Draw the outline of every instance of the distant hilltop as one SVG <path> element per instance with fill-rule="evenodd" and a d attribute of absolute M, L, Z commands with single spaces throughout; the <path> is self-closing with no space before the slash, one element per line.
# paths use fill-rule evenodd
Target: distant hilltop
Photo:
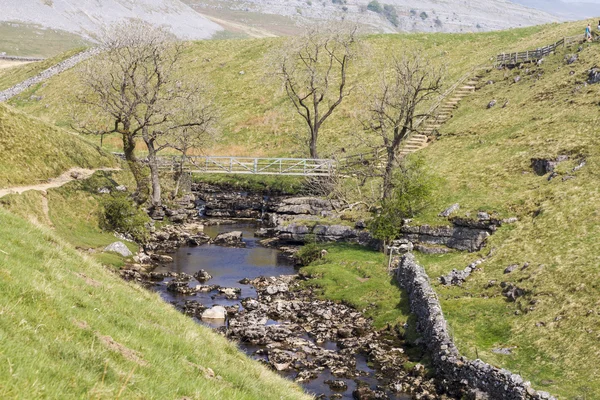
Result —
<path fill-rule="evenodd" d="M 77 34 L 92 40 L 102 29 L 102 27 L 125 19 L 138 18 L 157 25 L 166 25 L 176 35 L 182 39 L 205 39 L 209 38 L 222 29 L 219 25 L 202 16 L 180 1 L 175 0 L 30 0 L 1 0 L 0 5 L 0 21 L 11 22 L 21 22 L 39 25 L 46 28 L 57 29 Z"/>
<path fill-rule="evenodd" d="M 422 0 L 418 2 L 411 0 L 226 0 L 181 0 L 200 13 L 216 19 L 227 28 L 252 35 L 257 29 L 277 34 L 295 34 L 307 23 L 337 19 L 344 19 L 358 22 L 372 32 L 392 33 L 397 32 L 473 32 L 499 30 L 536 25 L 559 21 L 560 17 L 507 0 Z M 245 32 L 241 26 L 251 27 L 253 31 Z"/>

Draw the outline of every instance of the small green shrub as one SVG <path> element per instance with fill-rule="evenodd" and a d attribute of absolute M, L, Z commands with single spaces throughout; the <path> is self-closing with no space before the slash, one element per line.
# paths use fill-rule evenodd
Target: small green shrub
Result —
<path fill-rule="evenodd" d="M 324 247 L 317 245 L 316 241 L 304 245 L 297 254 L 297 258 L 300 264 L 304 266 L 310 265 L 313 262 L 321 258 L 321 253 Z"/>
<path fill-rule="evenodd" d="M 383 8 L 380 3 L 376 0 L 373 0 L 368 4 L 367 9 L 370 11 L 372 11 L 380 14 L 383 13 Z"/>
<path fill-rule="evenodd" d="M 115 231 L 122 234 L 130 236 L 136 241 L 141 243 L 147 240 L 148 236 L 147 224 L 150 220 L 147 214 L 141 208 L 137 207 L 131 199 L 124 194 L 119 193 L 110 196 L 109 198 L 103 201 L 103 207 L 99 219 L 100 227 L 104 230 L 111 231 Z"/>
<path fill-rule="evenodd" d="M 420 212 L 425 209 L 429 202 L 434 188 L 434 180 L 428 172 L 425 167 L 424 161 L 420 158 L 409 158 L 403 160 L 394 175 L 393 180 L 394 187 L 390 198 L 383 201 L 380 209 L 378 213 L 369 224 L 369 228 L 375 238 L 387 241 L 392 240 L 399 236 L 403 218 L 412 218 Z"/>
<path fill-rule="evenodd" d="M 384 13 L 388 21 L 397 27 L 399 23 L 398 21 L 398 17 L 397 12 L 394 6 L 389 4 L 385 4 L 383 8 L 384 9 Z"/>
<path fill-rule="evenodd" d="M 420 15 L 420 17 L 422 20 L 426 20 L 428 18 L 428 14 L 426 12 L 422 12 Z"/>

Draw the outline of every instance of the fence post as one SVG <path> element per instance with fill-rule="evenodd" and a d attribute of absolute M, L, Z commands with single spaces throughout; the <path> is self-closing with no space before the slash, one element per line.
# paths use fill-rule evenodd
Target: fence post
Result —
<path fill-rule="evenodd" d="M 257 174 L 258 172 L 258 160 L 256 157 L 254 160 L 254 174 Z"/>

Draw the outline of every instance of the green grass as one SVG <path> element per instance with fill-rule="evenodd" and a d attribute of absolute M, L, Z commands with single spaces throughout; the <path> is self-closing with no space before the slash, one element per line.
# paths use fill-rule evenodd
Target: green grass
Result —
<path fill-rule="evenodd" d="M 35 184 L 57 176 L 74 166 L 88 168 L 117 166 L 115 159 L 94 145 L 78 136 L 64 130 L 51 126 L 2 104 L 0 104 L 0 167 L 0 188 L 29 184 Z"/>
<path fill-rule="evenodd" d="M 296 399 L 307 398 L 296 385 L 279 377 L 245 356 L 230 342 L 174 310 L 155 294 L 135 285 L 127 283 L 96 262 L 76 251 L 48 229 L 37 226 L 4 210 L 0 209 L 0 335 L 0 398 L 40 398 L 73 399 L 85 398 L 206 399 Z M 216 376 L 204 373 L 210 367 Z"/>
<path fill-rule="evenodd" d="M 257 193 L 273 193 L 289 195 L 301 194 L 305 188 L 305 178 L 292 176 L 263 176 L 241 175 L 215 174 L 196 174 L 193 178 L 194 182 L 200 183 L 201 182 L 242 191 L 249 191 Z"/>
<path fill-rule="evenodd" d="M 301 272 L 316 277 L 306 282 L 311 286 L 319 288 L 322 295 L 328 299 L 343 301 L 364 312 L 368 317 L 372 317 L 375 328 L 382 328 L 388 324 L 395 325 L 403 325 L 408 317 L 408 304 L 404 296 L 388 274 L 385 267 L 386 257 L 381 253 L 370 250 L 360 246 L 343 244 L 332 244 L 323 246 L 329 253 L 324 259 L 314 262 L 309 266 L 302 268 Z"/>
<path fill-rule="evenodd" d="M 111 232 L 106 232 L 99 228 L 99 216 L 102 209 L 102 201 L 107 195 L 98 194 L 98 189 L 104 187 L 113 188 L 119 184 L 130 185 L 132 179 L 129 173 L 123 172 L 105 172 L 99 171 L 85 181 L 73 181 L 59 188 L 51 189 L 45 194 L 38 191 L 28 191 L 20 195 L 16 194 L 6 196 L 0 199 L 0 205 L 7 210 L 28 220 L 35 224 L 44 225 L 52 229 L 60 237 L 74 247 L 85 252 L 102 264 L 118 268 L 124 265 L 123 258 L 115 254 L 102 252 L 103 248 L 118 240 Z M 130 242 L 124 242 L 135 255 L 138 249 L 138 245 Z M 48 214 L 44 213 L 42 204 L 45 198 L 48 206 Z"/>
<path fill-rule="evenodd" d="M 5 52 L 9 55 L 17 56 L 38 57 L 52 57 L 78 47 L 85 46 L 89 43 L 79 36 L 71 33 L 54 29 L 49 29 L 33 24 L 9 22 L 0 22 L 0 53 Z"/>

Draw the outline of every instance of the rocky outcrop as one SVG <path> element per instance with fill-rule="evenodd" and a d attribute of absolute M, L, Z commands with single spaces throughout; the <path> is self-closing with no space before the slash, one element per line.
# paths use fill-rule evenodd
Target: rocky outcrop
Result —
<path fill-rule="evenodd" d="M 378 240 L 374 239 L 368 231 L 357 229 L 344 225 L 326 225 L 318 224 L 311 226 L 293 223 L 293 224 L 276 226 L 273 230 L 275 236 L 281 241 L 291 243 L 304 243 L 308 241 L 325 242 L 339 242 L 354 243 L 367 246 L 373 248 L 378 248 L 380 243 Z"/>
<path fill-rule="evenodd" d="M 569 159 L 568 155 L 560 155 L 554 159 L 532 158 L 531 161 L 531 166 L 534 171 L 537 175 L 542 176 L 547 174 L 553 172 L 558 164 Z"/>
<path fill-rule="evenodd" d="M 123 242 L 117 241 L 107 246 L 104 250 L 106 252 L 113 252 L 118 254 L 124 257 L 129 257 L 134 255 L 132 253 Z"/>
<path fill-rule="evenodd" d="M 438 399 L 433 381 L 406 367 L 406 357 L 395 332 L 391 330 L 376 331 L 369 320 L 360 312 L 344 304 L 323 300 L 317 300 L 311 290 L 300 288 L 301 278 L 294 276 L 269 277 L 260 277 L 246 282 L 256 288 L 258 298 L 247 298 L 242 300 L 243 310 L 229 317 L 226 336 L 244 343 L 251 343 L 253 347 L 264 346 L 255 353 L 276 371 L 296 372 L 295 382 L 304 382 L 316 379 L 323 370 L 328 370 L 332 377 L 323 383 L 342 392 L 349 389 L 344 380 L 354 379 L 363 384 L 360 379 L 365 374 L 357 368 L 356 355 L 364 353 L 377 371 L 376 375 L 380 383 L 375 391 L 368 387 L 360 392 L 373 397 L 359 397 L 367 399 L 388 399 L 387 393 L 410 393 L 419 398 Z"/>
<path fill-rule="evenodd" d="M 242 218 L 261 219 L 266 211 L 275 207 L 279 198 L 261 194 L 243 192 L 233 189 L 226 189 L 211 185 L 210 184 L 192 184 L 192 191 L 196 196 L 198 200 L 202 203 L 203 213 L 206 217 L 215 218 Z"/>
<path fill-rule="evenodd" d="M 452 226 L 432 226 L 428 225 L 414 226 L 405 225 L 401 228 L 401 232 L 404 238 L 415 244 L 427 244 L 440 246 L 441 245 L 453 249 L 472 252 L 479 251 L 484 245 L 486 239 L 503 223 L 499 220 L 491 218 L 487 215 L 481 215 L 478 219 L 456 218 L 451 218 Z"/>
<path fill-rule="evenodd" d="M 417 317 L 417 329 L 431 355 L 432 362 L 438 373 L 449 382 L 450 386 L 474 388 L 486 393 L 490 398 L 508 400 L 529 400 L 556 399 L 548 393 L 534 390 L 529 382 L 524 381 L 522 377 L 507 370 L 494 367 L 480 360 L 470 360 L 460 355 L 451 337 L 437 296 L 424 269 L 417 264 L 412 254 L 405 254 L 399 261 L 396 277 L 401 287 L 407 292 L 411 311 Z"/>
<path fill-rule="evenodd" d="M 308 215 L 329 216 L 333 215 L 334 207 L 334 202 L 325 199 L 313 197 L 296 197 L 290 198 L 283 199 L 274 207 L 273 212 L 278 214 L 297 215 Z"/>
<path fill-rule="evenodd" d="M 149 255 L 156 253 L 173 253 L 182 245 L 186 245 L 196 246 L 210 242 L 210 237 L 203 233 L 203 225 L 199 223 L 189 223 L 182 225 L 166 225 L 159 230 L 151 233 L 150 240 L 144 246 L 145 252 Z"/>

